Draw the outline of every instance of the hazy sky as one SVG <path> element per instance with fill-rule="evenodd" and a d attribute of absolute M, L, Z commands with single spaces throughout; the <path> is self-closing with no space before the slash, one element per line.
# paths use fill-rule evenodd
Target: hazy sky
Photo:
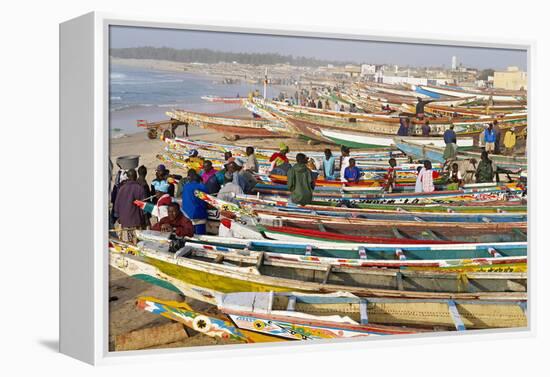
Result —
<path fill-rule="evenodd" d="M 396 43 L 341 40 L 318 38 L 309 38 L 229 33 L 131 27 L 111 27 L 110 39 L 112 48 L 149 46 L 158 47 L 169 47 L 181 49 L 202 48 L 230 52 L 279 53 L 285 55 L 301 56 L 336 61 L 353 61 L 359 63 L 392 64 L 419 66 L 451 66 L 452 56 L 457 56 L 458 62 L 468 67 L 503 69 L 513 64 L 525 70 L 527 65 L 527 53 L 523 50 L 496 49 Z"/>

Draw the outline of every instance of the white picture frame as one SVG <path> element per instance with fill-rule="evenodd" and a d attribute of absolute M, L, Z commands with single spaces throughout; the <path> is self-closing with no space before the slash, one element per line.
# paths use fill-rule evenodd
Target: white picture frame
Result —
<path fill-rule="evenodd" d="M 108 165 L 109 143 L 108 133 L 109 117 L 109 26 L 129 26 L 279 35 L 393 42 L 402 42 L 527 50 L 529 89 L 533 81 L 534 70 L 532 61 L 535 45 L 533 41 L 508 40 L 495 42 L 491 40 L 416 34 L 382 31 L 365 34 L 356 30 L 322 30 L 318 28 L 290 28 L 277 25 L 255 25 L 251 23 L 246 27 L 229 23 L 215 25 L 198 23 L 192 20 L 145 18 L 93 12 L 60 24 L 60 352 L 91 364 L 103 364 L 144 360 L 180 359 L 184 356 L 196 358 L 227 357 L 238 354 L 244 347 L 250 355 L 272 352 L 282 353 L 313 350 L 328 342 L 241 345 L 202 347 L 162 350 L 119 352 L 108 352 L 108 255 L 107 251 L 108 233 Z M 332 348 L 370 347 L 381 342 L 390 346 L 411 342 L 461 341 L 465 337 L 470 341 L 473 337 L 481 339 L 530 336 L 534 330 L 535 321 L 533 314 L 530 288 L 529 293 L 529 329 L 512 329 L 477 332 L 472 335 L 441 334 L 392 338 L 373 341 L 358 340 L 330 342 Z M 531 126 L 528 138 L 528 149 L 532 152 L 535 129 Z M 529 264 L 536 264 L 536 257 L 529 247 Z M 76 202 L 82 203 L 78 211 L 73 211 Z M 529 268 L 529 281 L 533 281 L 533 271 Z M 529 218 L 533 217 L 533 207 L 529 206 Z M 527 102 L 531 104 L 531 89 Z M 529 120 L 533 112 L 529 106 Z"/>

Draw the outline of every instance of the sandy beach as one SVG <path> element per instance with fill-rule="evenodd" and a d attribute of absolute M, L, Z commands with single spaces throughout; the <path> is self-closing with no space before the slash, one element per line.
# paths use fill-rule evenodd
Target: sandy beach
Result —
<path fill-rule="evenodd" d="M 165 318 L 141 310 L 136 307 L 136 299 L 141 296 L 151 296 L 156 298 L 168 300 L 185 301 L 185 297 L 174 292 L 125 275 L 114 268 L 110 268 L 109 290 L 110 294 L 110 349 L 114 351 L 114 340 L 116 336 L 140 329 L 154 327 L 173 322 Z M 148 139 L 146 132 L 138 132 L 111 139 L 110 154 L 111 159 L 114 163 L 117 157 L 125 155 L 140 155 L 140 164 L 146 166 L 148 170 L 147 180 L 151 181 L 154 177 L 155 168 L 160 163 L 155 157 L 164 147 L 164 142 L 158 139 L 154 140 Z M 309 145 L 305 142 L 297 139 L 265 138 L 248 138 L 239 140 L 235 142 L 229 142 L 220 134 L 209 130 L 191 126 L 189 128 L 190 138 L 211 142 L 228 143 L 245 147 L 249 145 L 277 149 L 280 142 L 284 142 L 294 151 L 314 150 L 323 150 L 326 145 Z M 206 336 L 186 328 L 189 337 L 183 341 L 167 344 L 161 347 L 183 347 L 222 344 L 222 340 Z M 186 301 L 197 310 L 207 310 L 211 313 L 216 313 L 215 307 L 196 301 Z M 173 173 L 184 174 L 178 169 L 170 168 Z M 181 127 L 175 132 L 180 136 L 182 131 Z M 332 146 L 333 151 L 338 147 Z"/>

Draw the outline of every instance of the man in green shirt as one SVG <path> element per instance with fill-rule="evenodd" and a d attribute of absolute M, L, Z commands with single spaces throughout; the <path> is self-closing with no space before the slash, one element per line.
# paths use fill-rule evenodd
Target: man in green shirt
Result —
<path fill-rule="evenodd" d="M 290 198 L 293 204 L 306 205 L 311 203 L 313 198 L 313 191 L 315 186 L 315 182 L 313 178 L 312 173 L 306 166 L 307 158 L 303 153 L 298 153 L 296 156 L 297 163 L 291 167 L 287 174 L 288 180 L 288 187 L 291 194 Z"/>

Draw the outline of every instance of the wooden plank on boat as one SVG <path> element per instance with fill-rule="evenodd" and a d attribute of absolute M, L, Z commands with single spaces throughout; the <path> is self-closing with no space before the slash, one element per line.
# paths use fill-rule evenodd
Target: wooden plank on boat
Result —
<path fill-rule="evenodd" d="M 441 241 L 443 240 L 435 234 L 432 230 L 428 229 L 427 229 L 423 232 L 426 234 L 431 238 L 429 239 Z"/>
<path fill-rule="evenodd" d="M 399 230 L 398 228 L 394 227 L 391 228 L 392 232 L 396 238 L 398 238 L 402 239 L 406 238 Z"/>
<path fill-rule="evenodd" d="M 332 271 L 332 265 L 328 265 L 325 275 L 323 279 L 323 284 L 327 284 L 329 277 Z"/>
<path fill-rule="evenodd" d="M 520 236 L 525 238 L 525 239 L 527 238 L 527 234 L 523 232 L 519 229 L 518 228 L 514 228 L 513 227 L 512 232 Z"/>
<path fill-rule="evenodd" d="M 401 272 L 399 270 L 396 274 L 396 276 L 397 290 L 402 291 L 404 290 L 403 285 L 403 276 Z"/>
<path fill-rule="evenodd" d="M 361 299 L 360 302 L 359 306 L 360 312 L 360 320 L 361 324 L 366 325 L 368 324 L 368 312 L 367 307 L 368 303 L 367 299 Z"/>
<path fill-rule="evenodd" d="M 262 265 L 264 261 L 265 255 L 265 253 L 263 251 L 259 253 L 258 259 L 256 264 L 256 268 L 259 270 Z"/>
<path fill-rule="evenodd" d="M 465 326 L 456 306 L 456 302 L 452 300 L 448 300 L 448 305 L 450 314 L 455 326 L 456 330 L 459 331 L 464 331 L 466 330 Z"/>
<path fill-rule="evenodd" d="M 288 298 L 288 302 L 286 310 L 289 311 L 295 311 L 296 302 L 297 300 L 296 296 L 291 296 Z"/>

